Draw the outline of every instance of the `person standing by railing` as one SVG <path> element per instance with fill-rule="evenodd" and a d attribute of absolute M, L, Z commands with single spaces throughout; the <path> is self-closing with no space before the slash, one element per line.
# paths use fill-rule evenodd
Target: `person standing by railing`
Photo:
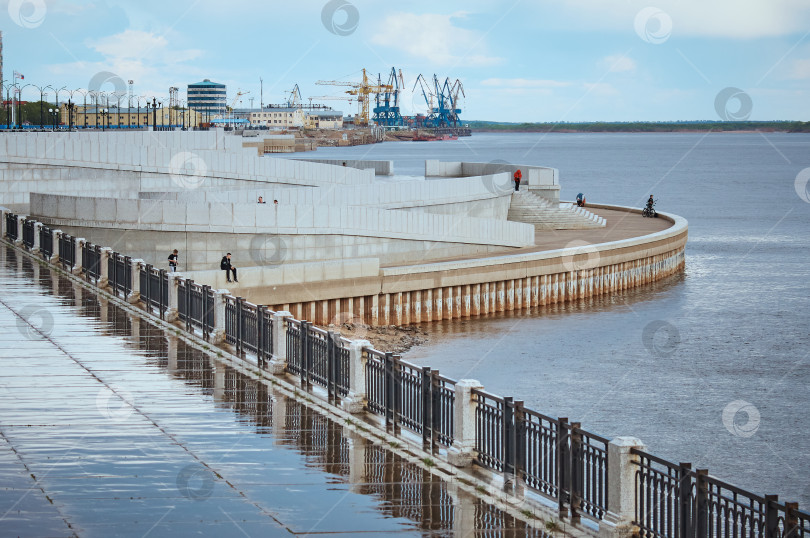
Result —
<path fill-rule="evenodd" d="M 169 266 L 171 272 L 177 272 L 178 256 L 178 250 L 174 249 L 170 255 L 168 256 Z"/>
<path fill-rule="evenodd" d="M 515 190 L 516 193 L 517 191 L 518 193 L 520 184 L 522 177 L 522 173 L 520 169 L 517 169 L 514 174 Z"/>

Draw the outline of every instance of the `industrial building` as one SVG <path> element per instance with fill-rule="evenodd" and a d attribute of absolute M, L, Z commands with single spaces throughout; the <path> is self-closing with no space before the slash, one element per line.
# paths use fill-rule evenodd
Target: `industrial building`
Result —
<path fill-rule="evenodd" d="M 207 119 L 219 116 L 224 116 L 226 112 L 227 98 L 226 85 L 213 82 L 209 79 L 204 79 L 203 81 L 188 85 L 187 92 L 187 99 L 188 107 L 201 113 Z"/>
<path fill-rule="evenodd" d="M 155 111 L 143 107 L 135 108 L 98 107 L 94 106 L 83 107 L 73 105 L 72 110 L 72 117 L 68 116 L 69 106 L 63 103 L 60 107 L 60 124 L 92 128 L 140 128 L 152 125 L 156 122 L 158 128 L 163 127 L 184 127 L 189 128 L 198 127 L 204 115 L 199 112 L 186 109 L 159 108 Z"/>

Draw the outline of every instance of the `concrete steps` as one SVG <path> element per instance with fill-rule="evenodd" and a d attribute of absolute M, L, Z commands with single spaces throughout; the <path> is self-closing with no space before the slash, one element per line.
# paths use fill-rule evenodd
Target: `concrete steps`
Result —
<path fill-rule="evenodd" d="M 572 204 L 554 204 L 545 199 L 530 192 L 525 191 L 512 194 L 507 220 L 525 223 L 534 224 L 536 230 L 563 229 L 583 229 L 604 227 L 606 223 L 605 219 Z"/>

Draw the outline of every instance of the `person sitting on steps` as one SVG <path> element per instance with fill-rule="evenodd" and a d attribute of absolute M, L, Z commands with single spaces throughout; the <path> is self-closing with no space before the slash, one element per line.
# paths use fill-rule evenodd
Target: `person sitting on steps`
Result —
<path fill-rule="evenodd" d="M 583 193 L 578 193 L 576 198 L 576 202 L 577 206 L 582 207 L 584 207 L 586 201 L 585 197 Z"/>
<path fill-rule="evenodd" d="M 237 275 L 237 271 L 235 266 L 232 266 L 230 258 L 231 258 L 231 253 L 227 253 L 221 260 L 221 269 L 226 272 L 226 276 L 227 282 L 232 282 L 230 276 L 232 271 L 233 277 L 233 282 L 238 282 Z"/>

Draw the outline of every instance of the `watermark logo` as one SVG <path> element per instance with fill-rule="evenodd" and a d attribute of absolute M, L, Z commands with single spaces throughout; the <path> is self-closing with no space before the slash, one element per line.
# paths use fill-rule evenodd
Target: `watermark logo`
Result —
<path fill-rule="evenodd" d="M 563 265 L 567 271 L 589 270 L 598 266 L 601 258 L 600 254 L 596 246 L 584 240 L 572 240 L 565 246 L 565 254 L 562 258 Z"/>
<path fill-rule="evenodd" d="M 256 266 L 278 265 L 285 261 L 287 256 L 287 247 L 286 243 L 280 236 L 272 234 L 258 234 L 251 239 L 250 250 L 250 257 Z"/>
<path fill-rule="evenodd" d="M 671 35 L 672 27 L 672 19 L 667 13 L 660 9 L 655 7 L 646 7 L 637 13 L 634 20 L 634 26 L 636 34 L 643 40 L 648 43 L 655 44 L 661 44 L 667 41 Z"/>
<path fill-rule="evenodd" d="M 509 194 L 514 191 L 514 184 L 512 176 L 513 165 L 507 161 L 501 160 L 494 160 L 485 164 L 481 178 L 482 183 L 488 192 L 498 195 L 504 195 Z"/>
<path fill-rule="evenodd" d="M 727 87 L 720 91 L 715 98 L 715 110 L 719 117 L 725 121 L 745 121 L 750 117 L 753 107 L 753 102 L 750 96 L 746 92 L 741 89 L 733 87 Z M 736 106 L 732 106 L 732 102 L 736 102 Z"/>
<path fill-rule="evenodd" d="M 810 203 L 810 166 L 800 171 L 797 175 L 794 182 L 794 187 L 798 196 L 806 203 Z"/>
<path fill-rule="evenodd" d="M 54 326 L 54 318 L 50 311 L 46 308 L 36 305 L 26 305 L 21 310 L 16 320 L 17 329 L 22 336 L 30 340 L 34 340 L 48 337 L 52 333 Z"/>
<path fill-rule="evenodd" d="M 169 172 L 173 182 L 182 188 L 187 189 L 195 189 L 201 186 L 206 177 L 208 171 L 208 167 L 204 160 L 197 154 L 192 152 L 180 152 L 173 155 L 169 164 Z"/>
<path fill-rule="evenodd" d="M 181 495 L 193 500 L 200 501 L 204 500 L 211 496 L 214 486 L 214 475 L 209 469 L 197 464 L 189 464 L 182 469 L 178 474 L 176 480 L 176 486 Z"/>
<path fill-rule="evenodd" d="M 726 405 L 722 413 L 722 421 L 727 430 L 732 434 L 739 437 L 747 438 L 753 436 L 759 428 L 761 416 L 759 410 L 752 404 L 743 400 L 735 400 Z"/>
<path fill-rule="evenodd" d="M 124 80 L 116 74 L 108 71 L 102 71 L 95 74 L 89 81 L 87 88 L 90 93 L 94 93 L 107 92 L 113 94 L 122 96 L 127 94 L 127 86 Z M 113 88 L 112 92 L 102 89 L 110 84 Z"/>
<path fill-rule="evenodd" d="M 38 27 L 44 22 L 47 11 L 47 8 L 44 0 L 10 0 L 8 6 L 8 12 L 11 19 L 14 23 L 23 28 L 32 29 Z"/>
<path fill-rule="evenodd" d="M 359 11 L 354 5 L 346 0 L 331 0 L 323 6 L 321 14 L 322 23 L 327 30 L 332 33 L 339 36 L 347 36 L 353 33 L 357 29 L 359 22 Z"/>
<path fill-rule="evenodd" d="M 340 312 L 333 317 L 330 322 L 330 326 L 333 326 L 340 332 L 341 336 L 351 340 L 366 340 L 369 328 L 362 317 L 351 312 Z"/>
<path fill-rule="evenodd" d="M 657 320 L 649 323 L 643 328 L 642 338 L 643 344 L 650 354 L 656 357 L 665 358 L 672 356 L 680 345 L 680 334 L 677 328 L 672 323 L 661 320 Z"/>
<path fill-rule="evenodd" d="M 112 385 L 109 387 L 103 387 L 98 391 L 96 399 L 96 407 L 100 414 L 109 420 L 116 422 L 121 422 L 127 419 L 133 412 L 133 407 L 131 403 L 133 399 L 132 393 L 119 385 Z"/>

